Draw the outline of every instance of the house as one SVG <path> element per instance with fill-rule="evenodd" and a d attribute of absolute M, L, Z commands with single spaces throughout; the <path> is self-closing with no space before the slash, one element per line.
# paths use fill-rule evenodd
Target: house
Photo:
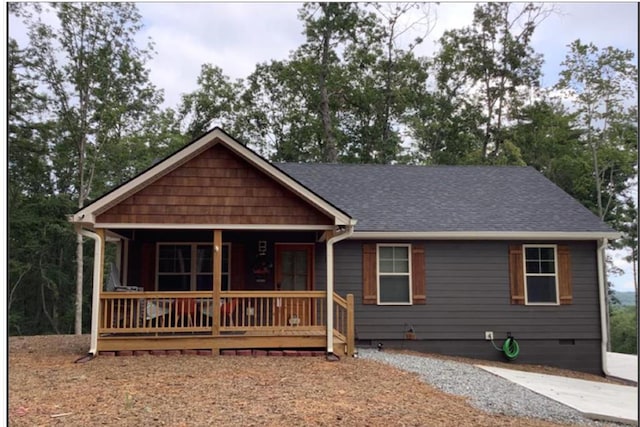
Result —
<path fill-rule="evenodd" d="M 603 359 L 607 341 L 604 248 L 618 234 L 535 170 L 528 167 L 434 166 L 315 164 L 272 164 L 216 128 L 70 216 L 80 233 L 95 240 L 91 354 L 106 351 L 170 349 L 206 349 L 216 354 L 227 349 L 321 348 L 326 354 L 352 355 L 357 344 L 502 360 L 499 346 L 508 335 L 517 339 L 521 351 L 516 362 L 544 364 L 595 373 L 607 372 Z M 126 291 L 104 290 L 105 246 L 115 244 L 115 271 Z M 485 339 L 487 331 L 495 336 L 495 344 Z"/>

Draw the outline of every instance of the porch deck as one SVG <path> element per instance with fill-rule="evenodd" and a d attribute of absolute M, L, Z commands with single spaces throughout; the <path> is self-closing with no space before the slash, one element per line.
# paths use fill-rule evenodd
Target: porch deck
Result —
<path fill-rule="evenodd" d="M 222 349 L 244 349 L 251 348 L 274 349 L 321 349 L 326 347 L 327 322 L 326 291 L 306 291 L 236 292 L 220 292 L 220 299 L 215 302 L 211 292 L 102 292 L 100 300 L 98 351 L 136 350 L 169 350 L 204 349 L 211 350 L 216 354 Z M 353 295 L 348 295 L 345 299 L 334 293 L 333 321 L 334 353 L 352 356 L 354 349 Z"/>

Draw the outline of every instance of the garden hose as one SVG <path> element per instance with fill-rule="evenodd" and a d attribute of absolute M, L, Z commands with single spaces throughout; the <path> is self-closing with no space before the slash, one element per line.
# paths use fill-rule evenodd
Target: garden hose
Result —
<path fill-rule="evenodd" d="M 507 338 L 504 342 L 502 348 L 503 353 L 504 351 L 505 357 L 509 360 L 514 360 L 518 357 L 519 353 L 519 346 L 515 338 L 511 337 L 507 337 Z"/>
<path fill-rule="evenodd" d="M 502 345 L 502 348 L 497 347 L 492 339 L 491 342 L 495 349 L 499 351 L 504 353 L 505 357 L 510 361 L 514 360 L 518 357 L 519 353 L 519 346 L 517 342 L 513 337 L 509 335 Z"/>

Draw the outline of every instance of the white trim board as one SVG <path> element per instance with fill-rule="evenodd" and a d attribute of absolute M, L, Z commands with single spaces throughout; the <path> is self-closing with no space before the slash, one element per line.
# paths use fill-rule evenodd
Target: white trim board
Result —
<path fill-rule="evenodd" d="M 512 231 L 455 231 L 429 232 L 369 232 L 365 231 L 361 232 L 355 231 L 350 239 L 374 240 L 383 239 L 404 239 L 427 240 L 595 240 L 603 238 L 619 238 L 622 234 L 615 232 L 524 232 Z"/>

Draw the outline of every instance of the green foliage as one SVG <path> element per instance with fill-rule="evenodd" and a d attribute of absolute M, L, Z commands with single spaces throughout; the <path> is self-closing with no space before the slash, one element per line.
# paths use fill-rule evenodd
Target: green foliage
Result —
<path fill-rule="evenodd" d="M 135 6 L 129 3 L 53 3 L 49 4 L 24 4 L 9 11 L 23 19 L 28 29 L 29 44 L 22 48 L 13 40 L 9 47 L 10 115 L 9 149 L 10 203 L 9 228 L 10 240 L 10 257 L 11 333 L 72 332 L 76 305 L 81 309 L 75 316 L 75 333 L 82 330 L 80 314 L 88 311 L 86 280 L 78 280 L 84 289 L 83 306 L 74 301 L 74 275 L 76 264 L 74 258 L 75 233 L 65 216 L 87 200 L 103 193 L 148 165 L 151 154 L 144 149 L 163 142 L 141 143 L 140 136 L 163 134 L 150 127 L 159 115 L 157 107 L 161 101 L 161 95 L 150 83 L 145 63 L 150 57 L 150 46 L 140 50 L 134 37 L 140 28 L 140 17 Z M 78 245 L 76 255 L 81 266 L 83 261 L 83 244 Z"/>
<path fill-rule="evenodd" d="M 74 257 L 75 238 L 71 225 L 66 221 L 66 216 L 73 208 L 73 202 L 66 196 L 54 196 L 38 195 L 26 197 L 21 195 L 14 199 L 9 211 L 9 227 L 8 250 L 10 255 L 9 264 L 9 334 L 40 334 L 52 331 L 56 333 L 71 333 L 73 329 L 74 294 L 73 290 L 75 266 Z"/>
<path fill-rule="evenodd" d="M 198 87 L 196 91 L 183 95 L 180 108 L 181 121 L 186 124 L 186 135 L 192 140 L 205 133 L 214 126 L 218 126 L 232 133 L 235 127 L 236 104 L 240 96 L 242 85 L 242 81 L 233 82 L 224 74 L 221 68 L 208 64 L 204 64 L 201 69 L 201 73 L 197 79 Z"/>
<path fill-rule="evenodd" d="M 638 336 L 637 321 L 637 308 L 635 307 L 614 307 L 611 312 L 610 319 L 611 348 L 613 352 L 632 354 L 637 354 L 637 340 Z"/>
<path fill-rule="evenodd" d="M 47 156 L 55 171 L 54 190 L 74 195 L 80 207 L 90 197 L 121 181 L 123 176 L 103 180 L 96 170 L 99 164 L 104 171 L 119 171 L 128 168 L 115 153 L 127 152 L 127 147 L 121 143 L 124 137 L 140 131 L 140 126 L 161 100 L 159 95 L 149 81 L 149 71 L 143 66 L 150 57 L 150 45 L 145 49 L 138 48 L 134 37 L 140 28 L 140 17 L 135 6 L 129 3 L 51 3 L 47 9 L 54 13 L 57 21 L 55 25 L 44 22 L 40 15 L 26 20 L 29 31 L 29 45 L 26 51 L 33 63 L 34 79 L 44 86 L 47 96 L 47 106 L 55 123 L 49 142 L 51 149 Z M 94 185 L 106 181 L 106 185 Z"/>
<path fill-rule="evenodd" d="M 634 55 L 631 51 L 624 51 L 611 47 L 600 49 L 591 43 L 585 44 L 578 39 L 569 45 L 570 50 L 562 64 L 563 68 L 557 88 L 565 91 L 574 97 L 575 122 L 583 132 L 580 139 L 584 147 L 583 152 L 590 157 L 590 175 L 594 181 L 588 185 L 592 193 L 590 200 L 580 200 L 602 219 L 615 226 L 620 222 L 623 216 L 624 206 L 631 197 L 629 192 L 630 178 L 637 174 L 637 106 L 632 105 L 637 96 L 637 67 L 632 63 Z"/>
<path fill-rule="evenodd" d="M 444 147 L 454 146 L 453 153 L 460 153 L 462 160 L 444 156 L 449 163 L 487 163 L 491 164 L 520 163 L 513 146 L 509 147 L 509 153 L 503 153 L 504 143 L 508 138 L 506 129 L 524 103 L 524 94 L 539 85 L 541 58 L 531 47 L 531 38 L 538 24 L 548 13 L 544 7 L 530 3 L 522 5 L 507 3 L 476 4 L 472 25 L 461 29 L 446 31 L 440 40 L 440 50 L 435 59 L 438 104 L 431 122 L 417 127 L 415 136 L 420 139 L 420 147 L 425 150 L 427 159 L 439 159 Z M 496 160 L 502 154 L 511 159 Z M 462 136 L 462 143 L 455 141 Z"/>

